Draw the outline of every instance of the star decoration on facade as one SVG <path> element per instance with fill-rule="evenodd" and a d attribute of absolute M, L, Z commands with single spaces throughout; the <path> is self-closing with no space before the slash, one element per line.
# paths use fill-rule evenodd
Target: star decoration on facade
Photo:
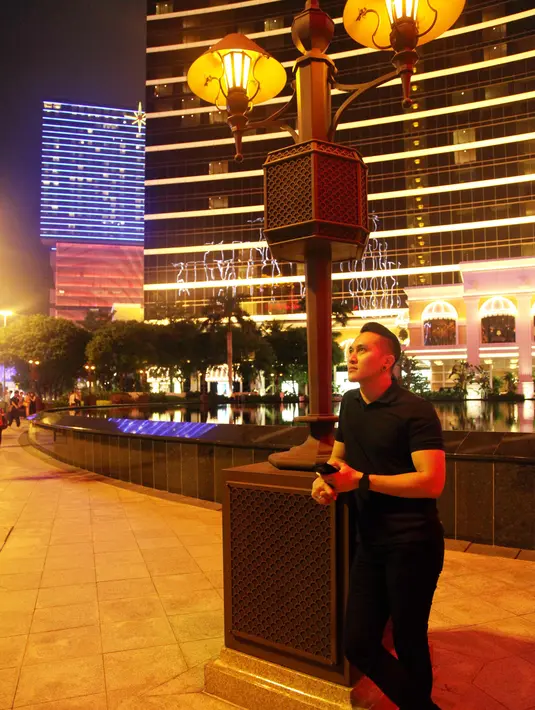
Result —
<path fill-rule="evenodd" d="M 138 109 L 131 114 L 130 115 L 126 114 L 124 116 L 125 119 L 131 120 L 132 125 L 137 125 L 139 133 L 141 132 L 141 128 L 146 124 L 146 114 L 143 110 L 141 100 L 138 104 Z"/>

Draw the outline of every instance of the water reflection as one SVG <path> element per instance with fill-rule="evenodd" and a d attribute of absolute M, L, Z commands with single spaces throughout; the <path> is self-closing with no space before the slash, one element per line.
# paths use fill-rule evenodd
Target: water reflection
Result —
<path fill-rule="evenodd" d="M 84 415 L 128 420 L 149 420 L 155 422 L 190 423 L 194 424 L 275 425 L 291 424 L 296 417 L 307 414 L 306 406 L 295 404 L 285 404 L 248 406 L 244 405 L 226 405 L 210 408 L 195 406 L 166 407 L 162 406 L 139 406 L 131 408 L 112 408 L 104 410 L 87 410 Z M 535 401 L 529 400 L 520 403 L 488 402 L 476 400 L 469 400 L 465 402 L 435 402 L 434 404 L 444 430 L 518 432 L 534 432 Z M 340 404 L 334 403 L 334 413 L 338 415 Z"/>

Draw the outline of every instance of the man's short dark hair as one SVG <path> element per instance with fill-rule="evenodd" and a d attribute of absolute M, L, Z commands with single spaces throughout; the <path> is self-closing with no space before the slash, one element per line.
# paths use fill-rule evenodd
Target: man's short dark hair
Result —
<path fill-rule="evenodd" d="M 362 328 L 360 332 L 361 333 L 369 332 L 374 333 L 388 340 L 391 347 L 391 351 L 395 358 L 395 362 L 397 362 L 401 356 L 401 345 L 396 335 L 383 325 L 377 322 L 367 322 Z"/>

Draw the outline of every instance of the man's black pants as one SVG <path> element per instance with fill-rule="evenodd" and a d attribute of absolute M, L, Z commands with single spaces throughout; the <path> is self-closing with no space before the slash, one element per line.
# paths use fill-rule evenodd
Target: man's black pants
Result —
<path fill-rule="evenodd" d="M 14 410 L 10 410 L 8 414 L 8 426 L 11 426 L 14 420 L 16 423 L 17 427 L 20 427 L 20 415 L 18 411 L 19 410 L 12 411 Z"/>
<path fill-rule="evenodd" d="M 444 541 L 438 536 L 433 540 L 379 548 L 360 545 L 352 566 L 346 618 L 345 654 L 349 661 L 374 682 L 386 696 L 403 710 L 425 710 L 437 707 L 431 702 L 432 670 L 427 636 L 428 622 L 433 596 L 444 561 Z M 390 616 L 392 621 L 394 645 L 398 660 L 381 644 L 385 626 Z"/>

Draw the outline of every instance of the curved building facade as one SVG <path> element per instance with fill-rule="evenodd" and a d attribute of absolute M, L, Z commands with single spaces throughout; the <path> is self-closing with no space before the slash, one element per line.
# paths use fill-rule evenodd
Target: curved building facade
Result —
<path fill-rule="evenodd" d="M 535 199 L 533 185 L 535 174 L 535 10 L 531 1 L 468 0 L 461 18 L 448 33 L 420 49 L 420 60 L 412 86 L 413 108 L 403 110 L 398 79 L 370 92 L 345 112 L 335 140 L 360 150 L 369 168 L 370 245 L 362 261 L 336 263 L 333 268 L 333 296 L 352 310 L 355 316 L 342 331 L 344 341 L 354 337 L 363 318 L 379 319 L 394 329 L 404 327 L 410 332 L 408 352 L 428 362 L 434 387 L 445 385 L 452 360 L 469 358 L 472 363 L 491 361 L 496 371 L 517 365 L 523 381 L 531 381 L 531 351 L 533 336 Z M 288 134 L 262 129 L 244 138 L 244 161 L 233 162 L 234 146 L 224 115 L 190 93 L 184 76 L 192 62 L 216 40 L 233 31 L 249 35 L 287 67 L 289 81 L 283 94 L 289 98 L 292 64 L 299 55 L 290 38 L 292 17 L 304 8 L 304 0 L 248 0 L 233 3 L 196 0 L 148 1 L 145 292 L 146 317 L 155 317 L 180 304 L 198 314 L 207 300 L 229 286 L 246 299 L 245 306 L 256 320 L 304 321 L 301 303 L 304 286 L 303 265 L 273 260 L 263 236 L 263 164 L 267 152 L 291 144 Z M 391 70 L 390 54 L 357 46 L 345 33 L 341 19 L 345 2 L 325 0 L 320 4 L 336 22 L 336 33 L 328 51 L 336 63 L 340 83 L 365 82 Z M 509 299 L 516 310 L 515 325 L 489 356 L 481 308 L 493 295 Z M 431 329 L 422 318 L 427 306 L 443 301 L 451 305 L 457 316 L 439 338 L 438 317 Z M 282 104 L 280 98 L 254 110 L 254 117 L 264 118 Z M 334 94 L 333 108 L 340 106 L 342 95 Z"/>

